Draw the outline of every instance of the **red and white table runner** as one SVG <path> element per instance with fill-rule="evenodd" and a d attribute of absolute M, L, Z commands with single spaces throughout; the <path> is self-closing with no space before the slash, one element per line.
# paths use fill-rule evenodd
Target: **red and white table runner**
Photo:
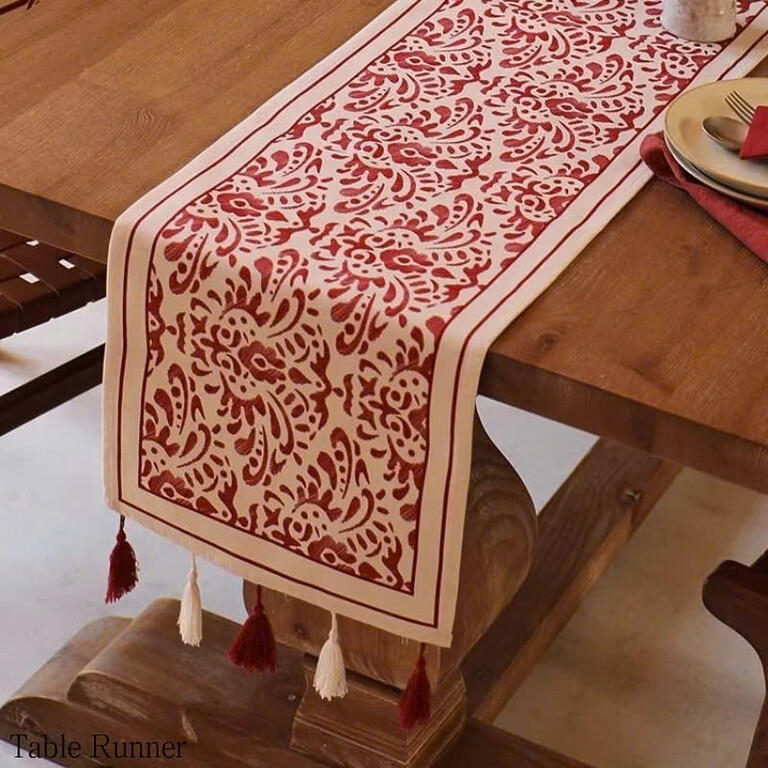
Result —
<path fill-rule="evenodd" d="M 406 637 L 450 645 L 457 590 L 475 396 L 484 353 L 496 335 L 551 283 L 650 176 L 637 155 L 641 138 L 661 125 L 663 107 L 689 85 L 746 74 L 764 54 L 768 17 L 763 0 L 740 2 L 738 37 L 729 44 L 698 44 L 676 38 L 660 28 L 660 0 L 400 0 L 357 35 L 119 217 L 109 252 L 109 329 L 105 385 L 105 471 L 108 502 L 123 514 L 246 578 Z"/>

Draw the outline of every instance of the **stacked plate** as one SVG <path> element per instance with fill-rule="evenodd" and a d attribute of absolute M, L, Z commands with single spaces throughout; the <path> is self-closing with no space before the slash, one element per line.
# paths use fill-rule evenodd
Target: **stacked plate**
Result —
<path fill-rule="evenodd" d="M 764 210 L 768 210 L 768 161 L 753 161 L 740 159 L 737 153 L 730 151 L 718 144 L 705 133 L 701 123 L 706 117 L 721 115 L 735 117 L 728 108 L 724 100 L 728 92 L 737 91 L 752 105 L 768 104 L 768 78 L 750 78 L 738 80 L 719 81 L 691 89 L 676 99 L 667 110 L 664 131 L 665 140 L 669 149 L 675 158 L 688 173 L 702 183 L 726 195 Z"/>

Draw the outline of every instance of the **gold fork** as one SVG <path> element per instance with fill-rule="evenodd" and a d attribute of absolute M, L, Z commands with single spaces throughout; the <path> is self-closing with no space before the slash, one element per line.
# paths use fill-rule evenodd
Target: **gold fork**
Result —
<path fill-rule="evenodd" d="M 727 105 L 742 121 L 748 125 L 751 124 L 755 114 L 755 109 L 738 91 L 732 91 L 725 96 L 725 101 Z"/>

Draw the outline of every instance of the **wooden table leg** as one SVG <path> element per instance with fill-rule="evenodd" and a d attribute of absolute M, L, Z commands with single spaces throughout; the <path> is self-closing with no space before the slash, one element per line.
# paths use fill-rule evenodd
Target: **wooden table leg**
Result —
<path fill-rule="evenodd" d="M 645 519 L 680 470 L 678 466 L 610 441 L 600 440 L 587 455 L 539 515 L 539 535 L 536 553 L 528 577 L 511 602 L 461 664 L 467 688 L 470 717 L 492 722 L 572 616 L 582 599 Z"/>
<path fill-rule="evenodd" d="M 296 749 L 331 765 L 389 768 L 432 765 L 437 757 L 458 739 L 466 722 L 466 691 L 460 670 L 455 670 L 447 679 L 443 679 L 433 693 L 431 720 L 425 725 L 404 732 L 397 721 L 400 690 L 352 672 L 347 677 L 349 691 L 344 698 L 324 702 L 314 690 L 312 685 L 316 663 L 315 657 L 306 655 L 303 666 L 306 683 L 305 693 L 294 720 L 291 744 Z"/>
<path fill-rule="evenodd" d="M 419 656 L 419 644 L 340 616 L 339 627 L 347 669 L 351 671 L 350 693 L 342 701 L 322 702 L 311 687 L 314 661 L 327 636 L 330 619 L 327 611 L 278 592 L 263 589 L 263 598 L 277 641 L 310 655 L 305 664 L 308 685 L 297 715 L 292 742 L 295 749 L 330 762 L 335 758 L 345 765 L 415 768 L 432 764 L 438 755 L 457 738 L 466 720 L 467 698 L 460 664 L 513 597 L 528 573 L 535 551 L 537 523 L 534 506 L 522 481 L 487 435 L 477 416 L 474 425 L 472 462 L 453 643 L 450 648 L 427 647 L 427 670 L 433 693 L 433 716 L 428 724 L 407 732 L 398 725 L 398 701 Z M 253 605 L 255 586 L 244 583 L 244 600 L 247 607 Z"/>
<path fill-rule="evenodd" d="M 768 550 L 751 567 L 732 561 L 724 561 L 710 576 L 703 587 L 703 601 L 709 611 L 743 637 L 757 652 L 763 667 L 764 676 L 768 686 Z M 768 697 L 765 698 L 759 718 L 747 763 L 747 768 L 768 768 Z"/>

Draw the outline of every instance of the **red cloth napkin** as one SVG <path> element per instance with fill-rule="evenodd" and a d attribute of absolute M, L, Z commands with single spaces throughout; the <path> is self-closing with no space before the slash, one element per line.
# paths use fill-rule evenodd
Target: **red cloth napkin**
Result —
<path fill-rule="evenodd" d="M 747 136 L 740 151 L 740 157 L 743 159 L 764 159 L 768 158 L 768 106 L 758 106 L 755 111 L 755 115 L 751 122 Z"/>
<path fill-rule="evenodd" d="M 640 153 L 643 160 L 657 177 L 685 191 L 703 208 L 745 245 L 764 261 L 768 263 L 768 213 L 758 210 L 724 195 L 698 182 L 687 174 L 671 154 L 665 143 L 662 133 L 656 133 L 645 138 L 641 144 Z"/>

